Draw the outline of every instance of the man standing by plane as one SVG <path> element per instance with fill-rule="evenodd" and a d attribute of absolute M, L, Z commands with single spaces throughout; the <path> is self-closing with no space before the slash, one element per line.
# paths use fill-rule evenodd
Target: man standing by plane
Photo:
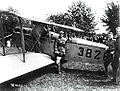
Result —
<path fill-rule="evenodd" d="M 107 77 L 108 75 L 108 68 L 109 64 L 113 62 L 114 53 L 115 49 L 115 40 L 113 40 L 113 35 L 111 31 L 108 35 L 108 38 L 105 44 L 109 47 L 107 48 L 106 53 L 106 58 L 104 63 L 106 74 Z"/>
<path fill-rule="evenodd" d="M 120 58 L 120 30 L 118 27 L 117 32 L 117 34 L 116 41 L 112 42 L 108 45 L 109 47 L 107 51 L 108 51 L 108 56 L 107 57 L 104 65 L 105 65 L 106 72 L 107 72 L 107 68 L 110 63 L 111 63 L 112 69 L 112 77 L 110 81 L 111 82 L 116 82 L 117 80 L 117 76 L 119 76 L 120 74 L 119 73 L 120 69 L 119 64 L 120 66 L 119 62 Z M 110 48 L 110 47 L 113 43 L 114 47 Z M 114 54 L 112 55 L 111 53 L 113 50 Z M 110 44 L 111 44 L 111 45 L 110 46 Z"/>
<path fill-rule="evenodd" d="M 55 42 L 55 59 L 57 66 L 58 64 L 58 70 L 60 74 L 61 72 L 61 67 L 64 62 L 65 64 L 64 56 L 65 58 L 65 44 L 67 39 L 65 38 L 64 37 L 64 32 L 62 31 L 60 31 L 60 34 L 58 38 Z"/>
<path fill-rule="evenodd" d="M 119 72 L 120 70 L 120 65 L 119 67 L 120 63 L 119 65 L 120 61 L 119 63 L 120 57 L 120 27 L 118 27 L 117 30 L 117 36 L 115 44 L 115 54 L 114 52 L 115 56 L 114 54 L 114 59 L 112 63 L 113 73 L 113 78 L 111 80 L 112 82 L 116 82 L 117 78 L 120 74 Z"/>

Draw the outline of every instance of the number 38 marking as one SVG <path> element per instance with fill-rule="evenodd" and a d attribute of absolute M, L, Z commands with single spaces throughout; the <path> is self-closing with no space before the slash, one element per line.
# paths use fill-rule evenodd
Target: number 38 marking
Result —
<path fill-rule="evenodd" d="M 90 58 L 92 55 L 92 49 L 86 49 L 86 57 Z M 100 59 L 99 54 L 100 56 L 101 51 L 97 50 L 95 52 L 94 60 L 95 59 L 99 60 Z M 84 48 L 83 47 L 79 47 L 79 51 L 78 55 L 81 56 L 83 56 L 84 52 Z"/>

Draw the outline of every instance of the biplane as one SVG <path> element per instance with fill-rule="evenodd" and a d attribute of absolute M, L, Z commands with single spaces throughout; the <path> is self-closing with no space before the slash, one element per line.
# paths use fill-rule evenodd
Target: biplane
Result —
<path fill-rule="evenodd" d="M 65 47 L 66 51 L 65 60 L 79 61 L 89 63 L 104 63 L 104 60 L 106 56 L 105 51 L 105 50 L 108 46 L 105 45 L 105 44 L 94 42 L 87 40 L 79 38 L 73 38 L 69 41 L 70 40 L 66 41 Z M 67 31 L 68 35 L 70 32 L 77 33 L 79 35 L 83 34 L 84 32 L 83 30 L 76 28 L 64 25 L 57 24 L 48 22 L 38 21 L 33 20 L 33 22 L 35 22 L 36 23 L 37 21 L 39 28 L 41 24 L 43 24 L 55 27 L 59 27 L 64 31 L 65 35 Z M 49 55 L 54 57 L 54 39 L 51 38 L 51 36 L 49 37 L 41 38 L 42 41 L 41 42 L 42 46 L 41 44 L 42 48 L 40 49 L 43 49 L 43 52 Z M 52 35 L 52 36 L 58 38 L 59 34 L 54 32 L 51 32 L 50 30 L 49 35 L 53 34 Z M 54 29 L 53 31 L 55 31 Z"/>
<path fill-rule="evenodd" d="M 26 73 L 34 70 L 49 64 L 53 63 L 55 62 L 51 59 L 55 57 L 54 48 L 55 41 L 54 38 L 56 38 L 60 35 L 57 33 L 55 33 L 55 30 L 59 29 L 64 31 L 64 32 L 66 35 L 70 33 L 68 32 L 74 32 L 78 34 L 82 34 L 83 32 L 83 30 L 76 28 L 64 25 L 54 23 L 43 21 L 33 19 L 29 19 L 32 23 L 34 27 L 33 26 L 32 33 L 29 38 L 24 34 L 23 29 L 21 22 L 20 21 L 20 26 L 19 28 L 20 32 L 18 33 L 16 37 L 18 37 L 18 35 L 21 39 L 21 46 L 23 54 L 23 62 L 19 61 L 11 61 L 8 62 L 4 60 L 5 56 L 4 55 L 3 61 L 0 62 L 0 64 L 5 65 L 0 67 L 3 67 L 8 63 L 10 65 L 7 65 L 5 72 L 3 72 L 1 77 L 0 78 L 1 79 L 0 82 L 1 83 L 14 78 L 21 75 L 26 74 Z M 72 38 L 70 41 L 68 40 L 65 45 L 65 56 L 64 60 L 68 60 L 77 61 L 75 60 L 87 63 L 104 63 L 105 51 L 105 50 L 107 46 L 103 44 L 97 43 L 90 41 L 78 38 Z M 30 40 L 32 40 L 32 42 L 29 41 L 29 43 L 33 43 L 28 45 L 34 45 L 29 48 L 34 49 L 34 53 L 31 54 L 25 53 L 25 43 L 28 42 L 24 39 L 27 38 Z M 33 61 L 30 62 L 27 60 L 25 63 L 25 55 L 31 55 L 29 56 L 35 55 L 40 56 L 36 59 L 39 59 L 33 63 Z M 48 58 L 42 58 L 45 60 L 39 60 L 41 56 L 42 55 L 44 55 L 40 53 L 43 53 L 49 55 L 49 56 L 50 57 L 46 56 Z M 50 26 L 53 28 L 50 30 L 48 30 L 48 26 Z M 11 57 L 9 54 L 9 58 L 7 55 L 7 60 L 11 59 Z M 21 17 L 22 18 L 24 18 L 20 16 L 15 14 L 15 15 L 19 17 L 19 22 Z M 9 69 L 10 72 L 7 72 L 7 69 Z M 12 71 L 10 68 L 10 66 L 12 66 Z M 34 69 L 32 69 L 33 68 L 28 66 L 33 66 Z M 20 69 L 20 66 L 22 67 L 24 67 Z M 18 70 L 17 72 L 17 68 L 18 67 L 19 72 Z M 34 60 L 34 59 L 31 58 L 31 60 Z M 43 61 L 43 65 L 41 64 Z M 1 78 L 6 77 L 3 79 Z M 4 37 L 5 36 L 1 37 L 4 38 Z M 32 51 L 31 49 L 30 53 Z M 10 62 L 13 63 L 11 64 L 10 63 Z M 31 65 L 34 64 L 36 64 L 35 65 Z M 9 75 L 6 74 L 9 73 Z M 12 65 L 14 65 L 14 68 L 13 66 Z M 23 70 L 25 69 L 26 71 Z M 32 39 L 31 37 L 32 35 Z M 18 64 L 19 66 L 17 66 Z M 28 69 L 29 67 L 30 69 Z M 38 47 L 35 47 L 36 46 Z M 34 47 L 36 48 L 33 48 Z M 0 68 L 1 69 L 3 68 Z"/>

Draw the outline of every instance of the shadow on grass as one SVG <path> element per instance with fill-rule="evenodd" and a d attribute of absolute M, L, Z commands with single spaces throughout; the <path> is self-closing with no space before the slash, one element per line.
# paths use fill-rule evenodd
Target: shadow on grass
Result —
<path fill-rule="evenodd" d="M 103 71 L 93 71 L 83 70 L 71 69 L 63 68 L 63 70 L 67 73 L 71 73 L 78 74 L 82 77 L 83 77 L 87 78 L 88 76 L 88 78 L 92 76 L 94 76 L 93 79 L 96 79 L 95 76 L 97 77 L 102 77 L 103 79 L 107 78 L 105 76 L 105 72 Z M 98 78 L 100 79 L 102 78 Z"/>
<path fill-rule="evenodd" d="M 105 76 L 105 72 L 103 71 L 94 71 L 82 70 L 70 69 L 64 68 L 62 69 L 66 72 L 64 73 L 72 73 L 78 75 L 76 76 L 83 79 L 82 83 L 86 86 L 102 87 L 107 87 L 112 86 L 116 87 L 119 86 L 119 82 L 114 83 L 116 82 L 110 82 L 110 78 L 109 78 Z"/>

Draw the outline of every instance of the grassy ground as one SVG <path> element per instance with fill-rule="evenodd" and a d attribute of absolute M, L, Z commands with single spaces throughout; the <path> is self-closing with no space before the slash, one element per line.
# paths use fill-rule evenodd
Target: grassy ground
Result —
<path fill-rule="evenodd" d="M 110 83 L 108 81 L 109 79 L 108 78 L 104 76 L 104 72 L 102 71 L 90 71 L 87 67 L 89 67 L 84 65 L 84 70 L 79 69 L 79 70 L 72 68 L 74 69 L 69 69 L 67 68 L 63 69 L 63 70 L 62 74 L 50 73 L 45 74 L 40 77 L 33 79 L 35 80 L 30 81 L 25 85 L 20 87 L 19 89 L 27 89 L 32 91 L 34 89 L 38 90 L 39 91 L 40 91 L 40 89 L 44 91 L 73 91 L 79 90 L 83 91 L 84 90 L 86 91 L 101 90 L 99 91 L 104 90 L 119 90 L 120 86 L 119 82 L 118 84 Z M 85 66 L 87 69 L 88 70 L 85 70 Z M 99 66 L 98 67 L 99 69 Z"/>
<path fill-rule="evenodd" d="M 1 89 L 4 91 L 119 91 L 120 85 L 119 81 L 117 84 L 111 83 L 108 82 L 109 79 L 108 78 L 104 76 L 104 72 L 102 71 L 97 70 L 95 71 L 91 71 L 86 67 L 89 67 L 84 65 L 84 70 L 79 69 L 75 69 L 72 67 L 74 69 L 69 69 L 68 70 L 67 65 L 65 69 L 64 67 L 62 74 L 58 74 L 55 69 L 55 66 L 53 65 L 50 66 L 43 69 L 45 70 L 37 70 L 37 71 L 33 73 L 23 77 L 22 80 L 20 77 L 15 83 L 13 82 L 9 83 L 10 85 L 10 87 L 5 87 L 3 88 L 8 90 L 5 90 Z M 65 67 L 68 63 L 63 66 Z M 85 70 L 85 66 L 86 68 L 88 70 Z M 102 69 L 98 67 L 100 66 L 97 67 L 100 69 Z M 26 79 L 27 76 L 27 81 Z M 82 63 L 81 65 L 83 65 Z M 17 83 L 18 81 L 18 85 Z M 70 65 L 70 62 L 69 64 Z"/>

